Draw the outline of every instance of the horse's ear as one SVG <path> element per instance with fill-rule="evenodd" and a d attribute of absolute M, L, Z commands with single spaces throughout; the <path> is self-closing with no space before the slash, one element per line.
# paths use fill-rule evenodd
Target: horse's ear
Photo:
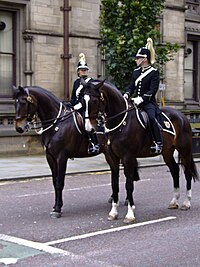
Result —
<path fill-rule="evenodd" d="M 18 93 L 19 93 L 19 89 L 14 85 L 12 87 L 13 99 L 15 99 L 16 98 Z"/>
<path fill-rule="evenodd" d="M 24 93 L 25 92 L 23 87 L 21 86 L 16 87 L 16 86 L 13 85 L 12 87 L 13 95 L 13 99 L 15 99 L 20 92 Z"/>
<path fill-rule="evenodd" d="M 102 87 L 105 81 L 106 80 L 104 80 L 100 82 L 94 86 L 94 89 L 97 90 L 101 87 Z"/>
<path fill-rule="evenodd" d="M 22 86 L 18 86 L 18 88 L 20 92 L 24 92 L 25 91 L 23 87 Z"/>

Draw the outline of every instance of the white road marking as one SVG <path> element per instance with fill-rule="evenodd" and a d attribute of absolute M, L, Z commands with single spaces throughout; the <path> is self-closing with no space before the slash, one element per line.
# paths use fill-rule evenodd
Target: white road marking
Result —
<path fill-rule="evenodd" d="M 14 243 L 20 245 L 21 245 L 32 248 L 42 251 L 52 254 L 60 254 L 69 256 L 69 255 L 73 256 L 73 253 L 49 246 L 47 244 L 43 243 L 36 242 L 27 240 L 21 238 L 13 237 L 8 235 L 0 234 L 0 240 L 1 240 Z"/>
<path fill-rule="evenodd" d="M 63 190 L 66 192 L 74 191 L 78 191 L 86 189 L 91 189 L 100 187 L 104 187 L 111 186 L 111 183 L 107 183 L 109 184 L 104 184 L 92 186 L 88 186 L 75 188 L 67 189 Z M 46 191 L 48 192 L 35 193 L 29 194 L 25 194 L 17 196 L 15 196 L 19 198 L 23 197 L 27 197 L 34 196 L 42 195 L 51 194 L 55 192 L 53 191 Z"/>
<path fill-rule="evenodd" d="M 62 256 L 67 256 L 74 262 L 78 260 L 85 260 L 90 261 L 90 259 L 88 259 L 84 256 L 75 254 L 71 252 L 57 248 L 49 246 L 44 243 L 41 243 L 27 240 L 19 238 L 6 235 L 2 234 L 0 234 L 0 240 L 1 240 L 13 243 L 24 246 L 32 248 L 51 254 L 58 254 Z M 7 258 L 3 258 L 6 260 L 2 263 L 8 264 L 16 263 L 19 259 L 15 258 L 12 258 L 12 262 L 10 261 L 6 261 Z M 115 265 L 111 265 L 107 263 L 104 263 L 100 261 L 96 261 L 94 259 L 94 265 L 95 263 L 96 262 L 98 262 L 107 267 L 115 267 Z"/>
<path fill-rule="evenodd" d="M 162 222 L 176 219 L 177 218 L 173 216 L 169 216 L 169 217 L 162 218 L 160 219 L 143 222 L 129 225 L 122 226 L 114 228 L 98 231 L 81 235 L 65 238 L 58 240 L 47 242 L 44 244 L 49 245 L 53 245 L 62 243 L 72 241 L 88 238 L 105 234 L 122 231 L 123 230 L 125 230 L 148 225 Z"/>
<path fill-rule="evenodd" d="M 19 258 L 1 258 L 0 261 L 0 263 L 4 263 L 6 265 L 13 264 L 17 263 L 18 259 Z"/>
<path fill-rule="evenodd" d="M 111 183 L 106 183 L 108 184 L 103 184 L 91 186 L 80 187 L 68 189 L 64 189 L 65 192 L 76 191 L 91 189 L 100 187 L 104 187 L 111 186 Z M 55 192 L 53 191 L 45 191 L 47 192 L 41 192 L 37 193 L 25 194 L 16 196 L 14 196 L 18 198 L 27 197 L 36 196 L 43 195 L 52 194 Z M 150 179 L 146 179 L 144 180 L 139 181 L 141 182 L 146 182 L 152 180 Z M 124 184 L 124 182 L 120 182 L 119 184 Z"/>

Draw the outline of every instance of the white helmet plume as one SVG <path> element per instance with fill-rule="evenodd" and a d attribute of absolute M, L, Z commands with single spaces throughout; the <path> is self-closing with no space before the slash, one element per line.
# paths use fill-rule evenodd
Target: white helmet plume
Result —
<path fill-rule="evenodd" d="M 150 37 L 149 39 L 148 37 L 146 47 L 150 52 L 150 60 L 151 64 L 154 64 L 155 60 L 155 51 L 153 45 L 153 41 Z"/>

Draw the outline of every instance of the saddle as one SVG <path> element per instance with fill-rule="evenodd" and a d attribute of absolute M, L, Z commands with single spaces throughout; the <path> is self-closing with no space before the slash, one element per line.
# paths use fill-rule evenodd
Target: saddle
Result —
<path fill-rule="evenodd" d="M 156 120 L 160 128 L 160 130 L 168 133 L 175 136 L 176 134 L 176 132 L 173 124 L 169 118 L 165 113 L 161 111 L 160 113 L 156 115 Z M 138 108 L 137 107 L 136 112 L 137 118 L 142 127 L 145 129 L 149 128 L 149 119 L 147 113 L 145 111 Z"/>

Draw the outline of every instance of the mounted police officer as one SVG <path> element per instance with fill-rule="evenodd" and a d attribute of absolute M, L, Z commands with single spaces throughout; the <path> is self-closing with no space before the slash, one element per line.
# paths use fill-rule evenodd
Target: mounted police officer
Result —
<path fill-rule="evenodd" d="M 131 82 L 126 91 L 123 97 L 127 99 L 133 94 L 134 97 L 133 100 L 136 105 L 140 107 L 147 112 L 154 141 L 150 149 L 152 153 L 161 153 L 163 144 L 160 129 L 157 122 L 155 118 L 156 117 L 156 113 L 160 111 L 157 104 L 155 96 L 158 90 L 159 86 L 160 78 L 159 71 L 152 66 L 155 61 L 155 52 L 153 46 L 153 42 L 151 38 L 148 37 L 146 47 L 143 47 L 138 50 L 135 61 L 136 61 L 137 67 L 133 72 Z"/>
<path fill-rule="evenodd" d="M 93 80 L 92 78 L 88 77 L 88 74 L 89 68 L 86 61 L 85 55 L 84 53 L 80 53 L 79 56 L 79 61 L 77 67 L 77 72 L 78 78 L 74 81 L 72 93 L 70 102 L 74 107 L 74 109 L 81 113 L 84 118 L 85 107 L 84 104 L 83 96 L 84 92 L 83 90 L 83 86 L 81 83 L 81 78 L 83 78 L 84 79 L 86 83 Z M 92 132 L 88 132 L 89 140 L 88 154 L 98 154 L 99 152 L 99 146 L 96 132 L 94 131 Z"/>

